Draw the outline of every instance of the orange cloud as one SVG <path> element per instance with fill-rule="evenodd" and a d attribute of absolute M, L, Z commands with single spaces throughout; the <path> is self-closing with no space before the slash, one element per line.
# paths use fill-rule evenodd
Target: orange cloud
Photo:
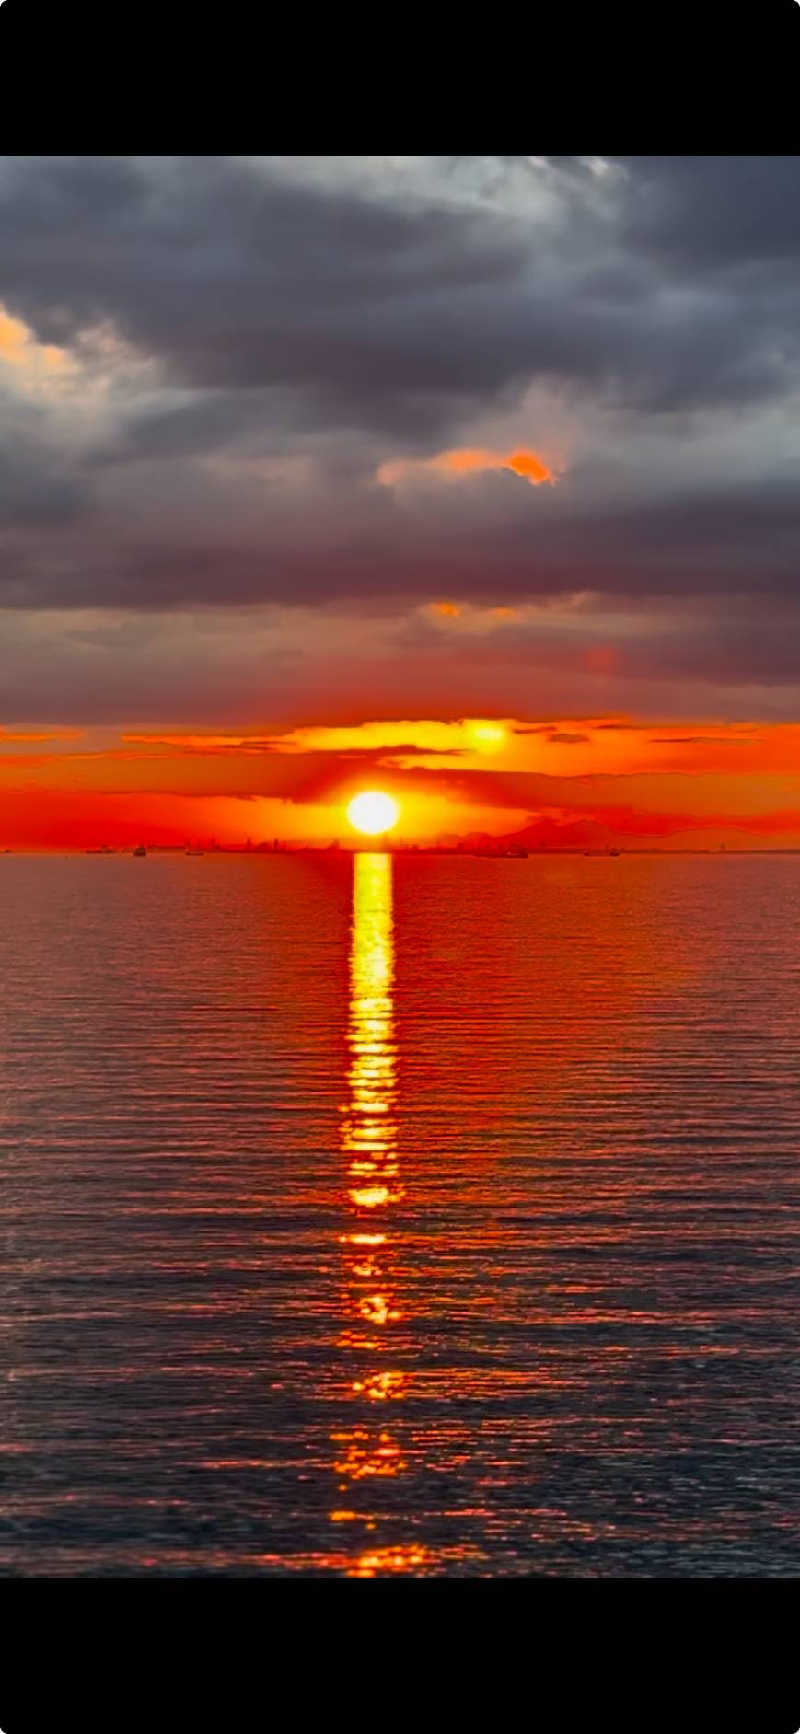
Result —
<path fill-rule="evenodd" d="M 27 371 L 62 372 L 68 370 L 69 362 L 64 350 L 52 345 L 42 345 L 37 342 L 28 326 L 22 321 L 6 313 L 0 305 L 0 360 L 11 366 Z"/>
<path fill-rule="evenodd" d="M 420 612 L 425 616 L 442 621 L 460 621 L 460 629 L 471 634 L 484 634 L 510 622 L 522 620 L 523 616 L 521 609 L 504 605 L 486 606 L 443 600 L 421 606 Z"/>
<path fill-rule="evenodd" d="M 0 847 L 82 847 L 103 842 L 124 846 L 141 840 L 178 843 L 188 838 L 328 840 L 348 836 L 344 810 L 366 778 L 401 800 L 403 841 L 477 833 L 512 834 L 532 825 L 531 840 L 540 845 L 587 847 L 598 837 L 585 826 L 606 826 L 605 842 L 659 839 L 658 846 L 795 847 L 800 846 L 800 724 L 726 723 L 702 719 L 669 723 L 580 716 L 527 720 L 487 716 L 449 719 L 399 719 L 271 731 L 177 729 L 112 737 L 108 730 L 86 731 L 79 748 L 50 730 L 0 731 Z"/>
<path fill-rule="evenodd" d="M 498 453 L 481 448 L 455 448 L 436 455 L 429 459 L 403 459 L 382 464 L 377 471 L 377 480 L 385 485 L 392 486 L 423 472 L 455 476 L 508 469 L 535 487 L 546 482 L 554 484 L 557 477 L 547 462 L 536 452 L 522 448 L 507 454 Z"/>
<path fill-rule="evenodd" d="M 46 731 L 29 731 L 11 730 L 0 726 L 0 742 L 24 743 L 35 742 L 49 742 L 59 740 L 65 740 L 69 741 L 81 738 L 84 731 L 80 729 L 54 729 Z"/>
<path fill-rule="evenodd" d="M 20 321 L 15 319 L 0 311 L 0 352 L 4 359 L 14 364 L 21 362 L 29 335 L 26 326 Z"/>
<path fill-rule="evenodd" d="M 554 483 L 555 479 L 552 471 L 537 454 L 522 449 L 511 454 L 505 461 L 504 465 L 519 475 L 526 478 L 532 485 L 538 485 L 544 482 Z"/>

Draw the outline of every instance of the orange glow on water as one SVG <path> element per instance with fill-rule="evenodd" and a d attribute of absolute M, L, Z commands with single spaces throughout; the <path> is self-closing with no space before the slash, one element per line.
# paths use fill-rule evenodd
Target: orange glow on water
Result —
<path fill-rule="evenodd" d="M 369 1578 L 381 1574 L 392 1573 L 419 1572 L 424 1565 L 428 1556 L 428 1550 L 422 1546 L 399 1546 L 366 1551 L 362 1553 L 346 1575 L 353 1577 Z"/>
<path fill-rule="evenodd" d="M 348 1100 L 341 1123 L 341 1147 L 349 1176 L 370 1170 L 371 1184 L 346 1188 L 347 1207 L 388 1212 L 404 1195 L 398 1183 L 396 1044 L 394 1022 L 394 944 L 392 856 L 365 852 L 354 857 L 350 972 Z M 344 1325 L 341 1340 L 343 1350 L 360 1358 L 348 1389 L 360 1419 L 347 1433 L 334 1435 L 334 1467 L 340 1491 L 396 1478 L 406 1468 L 400 1444 L 388 1433 L 369 1424 L 374 1404 L 397 1403 L 406 1393 L 406 1376 L 401 1368 L 374 1363 L 379 1350 L 378 1338 L 362 1334 L 365 1324 L 389 1345 L 403 1313 L 392 1291 L 391 1266 L 392 1237 L 388 1226 L 371 1234 L 356 1229 L 338 1237 L 345 1250 Z M 353 1561 L 347 1575 L 371 1576 L 382 1570 L 401 1570 L 402 1549 L 393 1564 L 379 1552 Z M 373 1529 L 375 1520 L 369 1509 L 351 1514 Z M 412 1553 L 405 1569 L 413 1569 Z"/>
<path fill-rule="evenodd" d="M 357 1188 L 351 1189 L 350 1196 L 354 1204 L 367 1209 L 372 1209 L 388 1202 L 391 1196 L 389 1188 L 384 1185 L 375 1185 L 370 1187 Z"/>
<path fill-rule="evenodd" d="M 274 1185 L 248 1124 L 231 1160 L 172 1163 L 142 1230 L 139 1171 L 115 1194 L 110 1239 L 78 1241 L 101 1289 L 90 1305 L 134 1318 L 121 1357 L 87 1328 L 85 1370 L 102 1375 L 110 1416 L 127 1405 L 132 1429 L 124 1451 L 151 1464 L 162 1444 L 139 1428 L 139 1285 L 114 1300 L 109 1278 L 127 1271 L 130 1251 L 164 1289 L 158 1376 L 183 1377 L 187 1326 L 207 1390 L 184 1387 L 192 1417 L 181 1498 L 205 1510 L 213 1475 L 224 1516 L 231 1488 L 258 1502 L 261 1530 L 242 1546 L 226 1532 L 172 1549 L 145 1527 L 120 1562 L 208 1570 L 219 1564 L 366 1575 L 547 1565 L 571 1571 L 575 1545 L 615 1546 L 609 1516 L 637 1547 L 655 1426 L 668 1453 L 692 1403 L 704 1427 L 717 1425 L 716 1380 L 731 1356 L 731 1438 L 736 1438 L 736 1355 L 729 1318 L 753 1317 L 761 1334 L 783 1302 L 793 1222 L 768 1157 L 754 1207 L 751 1103 L 756 1090 L 771 1090 L 779 1159 L 790 1174 L 798 1139 L 791 1093 L 798 1021 L 791 972 L 800 919 L 794 863 L 659 860 L 445 861 L 364 853 L 246 871 L 177 860 L 141 877 L 126 974 L 110 972 L 95 942 L 97 905 L 116 916 L 134 864 L 0 862 L 9 908 L 6 938 L 24 1012 L 34 922 L 13 938 L 31 884 L 42 886 L 42 912 L 64 894 L 41 944 L 36 973 L 89 1005 L 97 998 L 100 1040 L 128 982 L 135 1003 L 126 1038 L 133 1077 L 128 1124 L 184 1153 L 184 1104 L 150 1098 L 168 1023 L 151 1015 L 167 970 L 179 970 L 190 1007 L 217 1003 L 220 1016 L 169 1021 L 172 1074 L 213 1081 L 213 1116 L 193 1120 L 211 1154 L 228 1122 L 232 1065 L 255 1102 L 264 1103 L 264 1056 L 297 1054 L 305 1095 L 291 1089 L 266 1149 L 291 1152 Z M 761 1314 L 707 1263 L 708 1221 L 728 1249 L 733 1218 L 756 1209 L 743 1246 L 776 1240 L 775 1285 Z M 284 1335 L 261 1332 L 271 1210 L 286 1211 L 287 1183 L 304 1225 L 277 1257 Z M 88 1153 L 65 1092 L 64 1132 L 76 1156 L 63 1189 L 89 1158 L 106 1173 L 107 1124 Z M 668 1404 L 640 1402 L 643 1342 L 660 1336 L 656 1389 L 673 1392 Z M 608 1447 L 620 1469 L 612 1503 L 594 1503 L 594 1465 Z M 298 1545 L 269 1536 L 285 1498 L 287 1458 L 298 1489 L 290 1510 Z M 36 1052 L 46 1113 L 60 1086 L 49 1041 Z M 10 1451 L 22 1452 L 29 1411 L 18 1371 Z M 50 1268 L 57 1284 L 73 1266 L 71 1217 Z M 51 1315 L 60 1331 L 76 1329 L 76 1301 L 64 1292 Z M 247 1398 L 255 1356 L 263 1358 L 265 1403 Z M 43 1255 L 38 1211 L 31 1212 L 25 1258 Z M 191 1236 L 167 1233 L 175 1209 L 192 1218 Z M 668 1507 L 649 1540 L 680 1534 Z M 154 1479 L 142 1504 L 161 1511 L 165 1483 Z M 242 1042 L 241 1007 L 257 1007 L 252 1040 Z M 764 921 L 764 888 L 779 888 L 774 920 Z M 702 1071 L 704 1084 L 687 1111 L 685 1084 Z M 639 1466 L 630 1496 L 624 1484 L 629 1449 Z M 707 1381 L 698 1377 L 695 1352 L 715 1359 Z M 577 1434 L 586 1468 L 577 1481 L 571 1464 Z M 263 966 L 278 959 L 266 1008 Z M 252 1337 L 242 1330 L 242 1298 L 251 1309 Z M 83 939 L 73 965 L 69 922 Z M 659 1256 L 665 1233 L 681 1258 Z M 143 910 L 151 940 L 140 958 Z M 727 1130 L 725 1101 L 739 1103 Z"/>
<path fill-rule="evenodd" d="M 399 1397 L 402 1393 L 406 1375 L 399 1371 L 385 1371 L 370 1376 L 364 1380 L 353 1380 L 352 1390 L 357 1394 L 363 1393 L 372 1401 L 384 1401 L 390 1398 Z"/>

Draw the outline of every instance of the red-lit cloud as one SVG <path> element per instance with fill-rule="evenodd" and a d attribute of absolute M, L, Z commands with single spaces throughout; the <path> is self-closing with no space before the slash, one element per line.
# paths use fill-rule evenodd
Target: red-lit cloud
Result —
<path fill-rule="evenodd" d="M 0 755 L 0 846 L 81 847 L 103 842 L 125 846 L 141 837 L 173 845 L 200 837 L 234 843 L 275 837 L 319 843 L 347 835 L 344 816 L 347 803 L 364 785 L 384 788 L 401 803 L 400 842 L 482 834 L 519 836 L 532 846 L 578 847 L 599 841 L 651 846 L 800 846 L 800 725 L 646 725 L 632 720 L 570 717 L 538 721 L 484 716 L 443 721 L 410 719 L 288 729 L 138 731 L 120 735 L 88 730 L 80 741 L 57 738 L 46 751 L 39 742 L 16 739 Z"/>

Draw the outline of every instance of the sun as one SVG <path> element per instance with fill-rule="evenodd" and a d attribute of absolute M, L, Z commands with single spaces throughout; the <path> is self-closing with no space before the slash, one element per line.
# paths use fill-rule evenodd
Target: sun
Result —
<path fill-rule="evenodd" d="M 384 792 L 375 790 L 368 790 L 360 793 L 351 800 L 347 808 L 347 815 L 351 824 L 356 830 L 369 835 L 379 835 L 393 829 L 399 819 L 399 808 L 393 798 Z"/>

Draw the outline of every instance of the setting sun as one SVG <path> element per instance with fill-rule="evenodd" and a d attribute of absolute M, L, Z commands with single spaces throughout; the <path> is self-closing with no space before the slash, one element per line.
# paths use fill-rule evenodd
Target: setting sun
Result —
<path fill-rule="evenodd" d="M 380 835 L 390 830 L 396 825 L 399 815 L 399 810 L 396 802 L 386 792 L 370 790 L 359 793 L 350 802 L 347 809 L 347 815 L 350 823 L 356 830 L 369 835 Z"/>

